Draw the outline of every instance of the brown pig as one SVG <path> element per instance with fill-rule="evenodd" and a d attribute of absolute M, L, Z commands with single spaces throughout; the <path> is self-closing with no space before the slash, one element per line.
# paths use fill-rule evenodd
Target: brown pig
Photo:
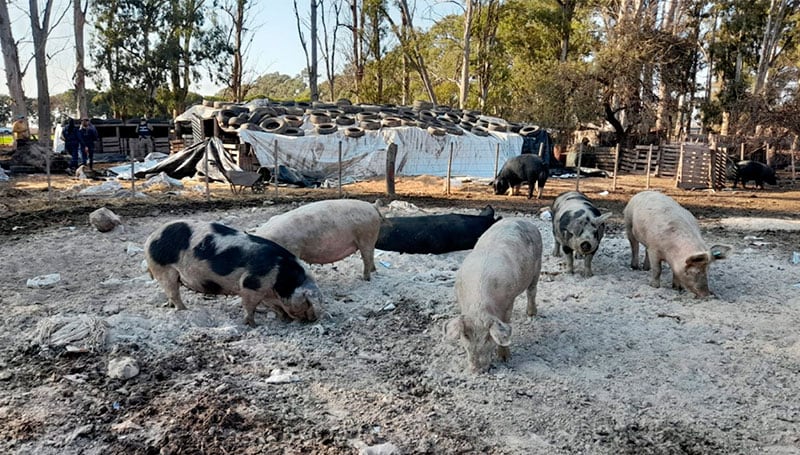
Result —
<path fill-rule="evenodd" d="M 379 235 L 382 217 L 375 205 L 360 200 L 326 200 L 307 204 L 285 213 L 274 216 L 255 230 L 254 235 L 274 241 L 308 263 L 322 264 L 335 262 L 353 254 L 356 250 L 360 251 L 364 267 L 363 272 L 363 280 L 370 280 L 370 272 L 375 271 L 374 258 L 374 248 Z"/>
<path fill-rule="evenodd" d="M 726 258 L 732 249 L 729 245 L 713 245 L 709 248 L 702 238 L 699 226 L 694 216 L 670 197 L 655 191 L 644 191 L 633 196 L 624 210 L 626 232 L 632 251 L 631 266 L 634 270 L 639 268 L 638 257 L 639 243 L 645 246 L 645 270 L 650 270 L 650 285 L 656 288 L 660 287 L 661 261 L 667 261 L 673 273 L 673 288 L 677 289 L 684 288 L 694 293 L 696 297 L 704 297 L 710 294 L 708 283 L 708 267 L 713 261 Z"/>
<path fill-rule="evenodd" d="M 465 350 L 472 371 L 482 371 L 489 367 L 494 348 L 502 362 L 510 359 L 511 316 L 515 298 L 525 290 L 528 316 L 536 316 L 536 291 L 541 268 L 542 242 L 540 231 L 531 222 L 519 219 L 503 219 L 492 225 L 478 240 L 474 248 L 465 258 L 456 275 L 455 292 L 461 315 L 449 321 L 445 326 L 445 337 L 452 340 L 459 340 Z"/>

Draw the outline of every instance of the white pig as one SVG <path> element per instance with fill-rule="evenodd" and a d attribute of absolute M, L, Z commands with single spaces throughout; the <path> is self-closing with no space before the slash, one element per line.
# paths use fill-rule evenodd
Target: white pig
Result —
<path fill-rule="evenodd" d="M 363 280 L 370 280 L 370 272 L 375 271 L 374 258 L 374 249 L 379 234 L 382 217 L 376 206 L 367 202 L 356 200 L 326 200 L 310 203 L 285 213 L 274 216 L 255 230 L 254 235 L 276 242 L 306 262 L 320 264 L 336 262 L 352 254 L 356 251 L 360 251 L 364 267 L 363 272 Z"/>
<path fill-rule="evenodd" d="M 634 270 L 639 268 L 638 258 L 639 242 L 645 246 L 645 257 L 644 270 L 650 270 L 650 285 L 656 288 L 660 287 L 661 261 L 667 261 L 673 273 L 673 289 L 685 288 L 700 298 L 710 295 L 708 284 L 708 267 L 713 261 L 726 258 L 733 247 L 726 245 L 713 245 L 709 248 L 702 238 L 699 226 L 694 216 L 670 197 L 655 191 L 644 191 L 633 196 L 624 210 L 626 232 L 632 251 L 631 266 Z"/>
<path fill-rule="evenodd" d="M 462 314 L 445 324 L 445 337 L 452 340 L 458 339 L 465 349 L 472 372 L 488 369 L 495 346 L 499 358 L 503 361 L 510 359 L 511 316 L 515 298 L 525 290 L 528 316 L 536 316 L 536 300 L 537 285 L 541 269 L 542 241 L 540 232 L 531 222 L 519 219 L 503 219 L 492 225 L 478 240 L 474 248 L 466 257 L 456 275 L 455 294 Z"/>

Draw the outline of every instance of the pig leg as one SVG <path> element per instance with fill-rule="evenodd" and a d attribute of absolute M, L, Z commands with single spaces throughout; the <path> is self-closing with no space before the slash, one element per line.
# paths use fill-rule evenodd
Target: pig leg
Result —
<path fill-rule="evenodd" d="M 559 243 L 557 235 L 555 229 L 554 229 L 553 233 L 554 243 L 554 247 L 552 255 L 555 257 L 560 257 L 561 255 L 561 244 Z"/>
<path fill-rule="evenodd" d="M 168 298 L 167 306 L 171 305 L 180 310 L 185 310 L 186 308 L 182 301 L 180 293 L 180 275 L 177 269 L 172 268 L 168 268 L 159 271 L 157 280 L 164 290 Z"/>
<path fill-rule="evenodd" d="M 673 272 L 672 288 L 678 290 L 684 289 L 683 288 L 683 287 L 680 283 L 676 275 Z"/>
<path fill-rule="evenodd" d="M 594 255 L 595 254 L 591 253 L 590 254 L 586 254 L 584 257 L 584 276 L 589 277 L 593 276 L 593 272 L 591 266 L 592 260 Z"/>
<path fill-rule="evenodd" d="M 537 308 L 536 299 L 538 280 L 534 280 L 529 286 L 526 291 L 527 303 L 526 313 L 529 317 L 533 317 L 537 315 Z"/>
<path fill-rule="evenodd" d="M 533 194 L 534 184 L 532 183 L 528 183 L 528 190 L 527 199 L 531 199 Z M 537 198 L 538 200 L 538 197 Z"/>
<path fill-rule="evenodd" d="M 647 248 L 645 246 L 645 255 L 643 265 L 643 270 L 647 271 L 650 270 L 651 270 L 649 256 Z"/>
<path fill-rule="evenodd" d="M 630 265 L 633 270 L 638 270 L 639 268 L 638 256 L 639 252 L 639 244 L 637 239 L 632 234 L 630 226 L 626 226 L 627 237 L 629 241 L 631 248 L 631 260 Z"/>
<path fill-rule="evenodd" d="M 565 253 L 567 264 L 567 268 L 569 273 L 572 274 L 574 273 L 574 251 L 570 248 L 566 246 L 563 246 L 564 251 Z"/>
<path fill-rule="evenodd" d="M 363 279 L 366 281 L 370 281 L 370 273 L 376 270 L 374 259 L 374 246 L 370 246 L 369 244 L 358 244 L 358 248 L 362 257 L 363 265 Z"/>
<path fill-rule="evenodd" d="M 650 276 L 650 286 L 656 288 L 660 288 L 660 277 L 662 270 L 661 264 L 661 260 L 658 254 L 647 254 L 649 260 Z"/>
<path fill-rule="evenodd" d="M 251 327 L 256 327 L 254 316 L 255 310 L 259 303 L 266 297 L 261 293 L 251 290 L 241 289 L 240 294 L 245 312 L 245 324 Z"/>

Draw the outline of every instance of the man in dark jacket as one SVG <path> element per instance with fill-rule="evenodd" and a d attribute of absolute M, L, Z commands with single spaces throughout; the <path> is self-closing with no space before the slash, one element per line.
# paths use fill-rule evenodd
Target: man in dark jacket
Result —
<path fill-rule="evenodd" d="M 81 147 L 83 152 L 82 157 L 82 164 L 86 166 L 88 158 L 89 169 L 93 169 L 93 159 L 95 147 L 95 143 L 99 137 L 98 133 L 95 127 L 93 126 L 88 118 L 83 118 L 81 122 L 81 126 L 79 130 L 79 135 L 81 143 Z"/>
<path fill-rule="evenodd" d="M 82 144 L 78 128 L 74 119 L 70 118 L 67 124 L 62 131 L 61 138 L 64 142 L 65 150 L 71 155 L 70 168 L 71 170 L 75 170 L 78 166 L 78 162 L 79 150 L 83 150 Z"/>
<path fill-rule="evenodd" d="M 136 156 L 137 159 L 144 159 L 149 154 L 153 152 L 154 148 L 152 132 L 148 124 L 147 119 L 143 117 L 140 122 L 137 128 L 137 132 L 139 137 L 138 142 L 138 150 L 139 156 Z"/>

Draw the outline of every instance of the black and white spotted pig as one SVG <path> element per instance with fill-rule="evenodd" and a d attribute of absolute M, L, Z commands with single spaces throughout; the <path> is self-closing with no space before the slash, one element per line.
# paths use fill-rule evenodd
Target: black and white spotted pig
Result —
<path fill-rule="evenodd" d="M 611 213 L 602 214 L 584 194 L 576 191 L 561 193 L 555 200 L 552 206 L 552 222 L 554 241 L 553 256 L 560 256 L 562 248 L 566 256 L 569 273 L 574 273 L 573 257 L 577 252 L 584 256 L 584 276 L 593 276 L 591 264 L 594 255 L 604 234 L 606 220 L 611 217 Z"/>
<path fill-rule="evenodd" d="M 272 241 L 244 233 L 218 223 L 181 220 L 167 223 L 150 235 L 145 243 L 145 255 L 150 273 L 159 283 L 167 295 L 170 304 L 181 310 L 186 308 L 182 302 L 179 289 L 181 284 L 195 291 L 210 294 L 240 295 L 245 311 L 245 323 L 255 327 L 254 310 L 262 301 L 282 316 L 288 316 L 294 319 L 312 321 L 317 319 L 315 308 L 321 301 L 321 294 L 314 280 L 292 253 Z"/>

